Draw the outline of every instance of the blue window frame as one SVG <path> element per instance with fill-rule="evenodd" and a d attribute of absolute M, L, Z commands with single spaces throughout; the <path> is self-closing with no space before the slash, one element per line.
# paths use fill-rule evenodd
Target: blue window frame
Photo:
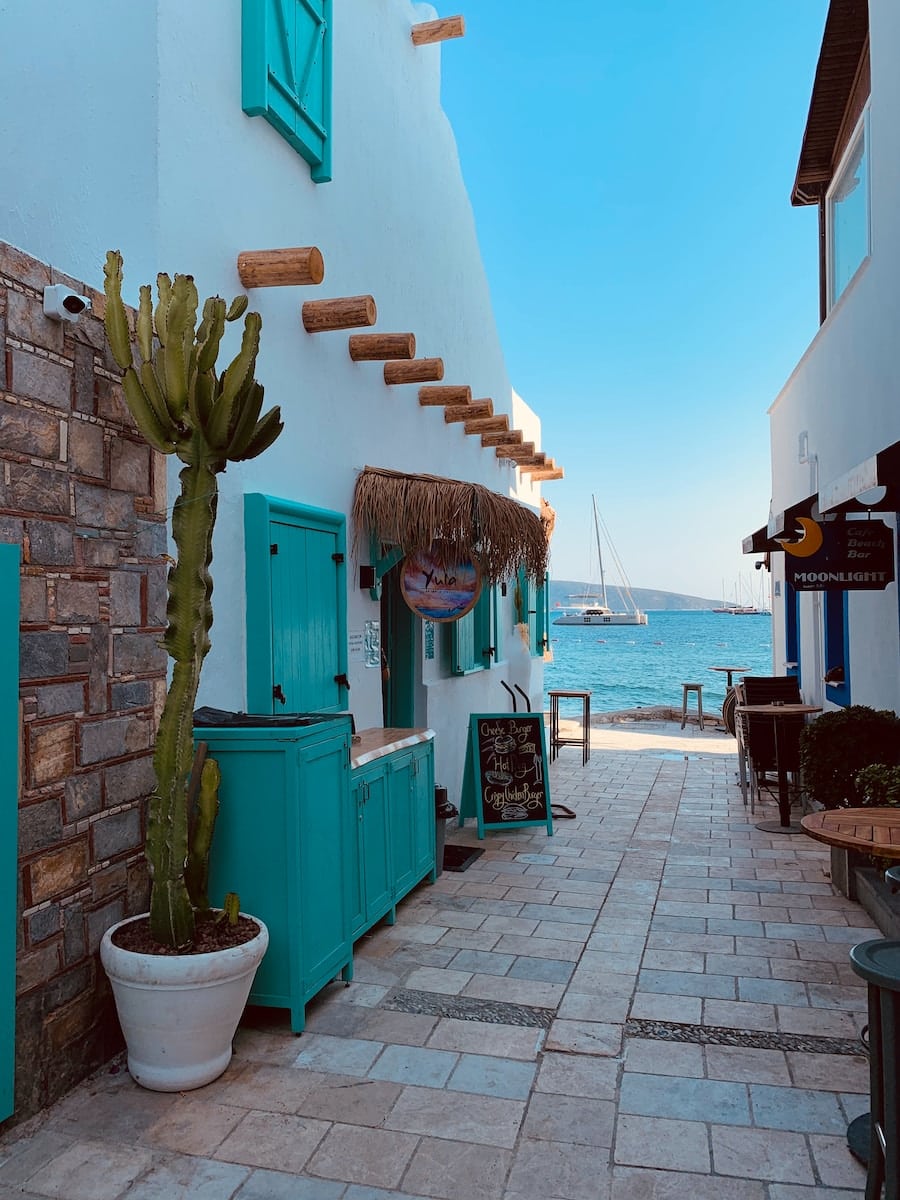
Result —
<path fill-rule="evenodd" d="M 331 178 L 332 70 L 332 0 L 242 0 L 242 108 L 247 115 L 264 117 L 310 165 L 313 182 L 328 182 Z"/>
<path fill-rule="evenodd" d="M 786 675 L 800 677 L 800 627 L 799 610 L 800 594 L 789 582 L 784 581 L 785 647 L 785 661 Z"/>
<path fill-rule="evenodd" d="M 824 643 L 827 699 L 840 706 L 848 706 L 850 702 L 848 595 L 847 591 L 825 591 L 824 596 Z M 839 679 L 829 680 L 829 675 L 838 675 Z"/>
<path fill-rule="evenodd" d="M 516 622 L 520 624 L 527 623 L 529 631 L 529 646 L 532 657 L 543 655 L 548 643 L 549 633 L 549 577 L 545 577 L 540 584 L 527 576 L 523 569 L 519 569 L 517 579 L 515 596 L 517 609 Z"/>

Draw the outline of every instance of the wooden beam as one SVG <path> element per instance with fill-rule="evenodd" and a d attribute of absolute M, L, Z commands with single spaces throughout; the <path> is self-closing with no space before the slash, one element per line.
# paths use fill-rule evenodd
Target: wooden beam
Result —
<path fill-rule="evenodd" d="M 500 447 L 512 445 L 523 442 L 523 434 L 521 430 L 514 430 L 503 432 L 483 434 L 481 439 L 483 447 Z"/>
<path fill-rule="evenodd" d="M 420 405 L 424 406 L 461 405 L 470 405 L 472 401 L 471 388 L 464 385 L 462 386 L 441 386 L 423 387 L 419 389 L 418 397 Z"/>
<path fill-rule="evenodd" d="M 237 266 L 242 285 L 247 288 L 274 286 L 319 285 L 324 277 L 324 259 L 318 247 L 292 247 L 270 250 L 240 252 L 237 259 Z"/>
<path fill-rule="evenodd" d="M 466 420 L 465 429 L 466 434 L 487 434 L 507 431 L 509 427 L 509 417 L 505 414 L 494 415 L 488 414 L 481 419 L 473 412 L 470 418 Z"/>
<path fill-rule="evenodd" d="M 497 446 L 496 453 L 498 458 L 508 458 L 516 461 L 520 458 L 528 458 L 532 457 L 535 451 L 534 443 L 530 442 L 526 443 L 524 442 L 519 445 L 513 445 Z"/>
<path fill-rule="evenodd" d="M 554 460 L 548 457 L 542 452 L 537 452 L 533 457 L 535 463 L 524 463 L 520 464 L 523 471 L 528 472 L 538 469 L 553 469 L 555 466 Z"/>
<path fill-rule="evenodd" d="M 350 335 L 348 341 L 350 358 L 354 361 L 408 360 L 414 358 L 416 344 L 415 335 L 411 333 L 388 334 L 384 333 Z"/>
<path fill-rule="evenodd" d="M 462 14 L 450 17 L 443 18 L 417 24 L 412 26 L 411 36 L 414 44 L 418 46 L 461 37 L 465 35 L 465 22 Z"/>
<path fill-rule="evenodd" d="M 440 381 L 443 377 L 443 361 L 439 358 L 413 359 L 409 362 L 395 361 L 386 362 L 384 368 L 384 382 L 389 385 L 434 381 Z"/>
<path fill-rule="evenodd" d="M 564 477 L 564 470 L 560 467 L 556 467 L 550 469 L 544 468 L 538 471 L 532 473 L 532 480 L 536 482 L 563 479 Z"/>
<path fill-rule="evenodd" d="M 524 459 L 517 459 L 517 465 L 524 470 L 528 468 L 545 469 L 546 465 L 543 454 L 536 454 Z"/>
<path fill-rule="evenodd" d="M 444 408 L 444 418 L 447 423 L 462 421 L 468 423 L 474 419 L 493 420 L 493 406 L 490 398 L 473 401 L 470 405 L 448 406 Z M 466 427 L 466 433 L 470 432 Z"/>
<path fill-rule="evenodd" d="M 302 306 L 302 320 L 304 327 L 308 333 L 331 331 L 357 327 L 374 325 L 377 318 L 377 310 L 374 298 L 370 295 L 357 296 L 305 302 Z"/>

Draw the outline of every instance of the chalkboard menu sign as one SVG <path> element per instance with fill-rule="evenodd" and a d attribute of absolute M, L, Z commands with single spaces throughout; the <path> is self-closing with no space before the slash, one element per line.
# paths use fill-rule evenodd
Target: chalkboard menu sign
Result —
<path fill-rule="evenodd" d="M 499 714 L 473 714 L 470 718 L 470 733 L 467 754 L 467 793 L 474 801 L 474 814 L 465 803 L 461 815 L 476 815 L 478 823 L 478 837 L 486 830 L 546 824 L 548 834 L 553 834 L 543 713 Z"/>

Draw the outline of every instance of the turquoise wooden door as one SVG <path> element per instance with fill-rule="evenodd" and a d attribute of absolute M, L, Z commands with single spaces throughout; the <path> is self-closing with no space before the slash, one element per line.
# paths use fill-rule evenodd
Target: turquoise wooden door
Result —
<path fill-rule="evenodd" d="M 18 662 L 19 627 L 19 573 L 20 551 L 18 544 L 0 544 L 0 1121 L 13 1113 L 14 1105 L 15 1015 L 16 924 L 17 918 L 17 834 L 19 741 Z"/>

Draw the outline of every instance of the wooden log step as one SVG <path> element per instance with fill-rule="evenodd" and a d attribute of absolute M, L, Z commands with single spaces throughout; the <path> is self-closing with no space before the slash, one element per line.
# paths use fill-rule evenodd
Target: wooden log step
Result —
<path fill-rule="evenodd" d="M 482 418 L 473 413 L 471 418 L 466 420 L 465 429 L 466 434 L 487 434 L 507 431 L 509 427 L 509 417 L 505 414 L 495 415 L 487 414 Z"/>
<path fill-rule="evenodd" d="M 370 295 L 357 296 L 305 302 L 302 306 L 302 322 L 307 332 L 314 333 L 374 325 L 377 318 L 377 310 L 374 298 Z"/>
<path fill-rule="evenodd" d="M 449 17 L 413 24 L 411 34 L 412 40 L 415 45 L 429 44 L 455 38 L 463 37 L 465 33 L 465 23 L 462 14 Z"/>
<path fill-rule="evenodd" d="M 521 463 L 523 471 L 527 472 L 539 469 L 553 469 L 555 466 L 554 460 L 548 457 L 542 452 L 537 452 L 533 457 L 535 463 Z"/>
<path fill-rule="evenodd" d="M 416 339 L 413 333 L 373 333 L 351 335 L 348 340 L 350 358 L 354 361 L 410 360 L 415 356 Z"/>
<path fill-rule="evenodd" d="M 521 430 L 514 430 L 502 432 L 483 434 L 481 439 L 483 447 L 501 447 L 523 442 L 523 434 Z"/>
<path fill-rule="evenodd" d="M 467 423 L 466 433 L 468 433 L 468 422 L 474 418 L 492 419 L 493 404 L 490 399 L 473 400 L 469 405 L 448 406 L 444 407 L 444 418 L 447 423 L 462 421 Z"/>
<path fill-rule="evenodd" d="M 559 480 L 564 478 L 564 470 L 560 467 L 550 469 L 544 468 L 539 471 L 532 473 L 532 480 L 537 482 L 540 481 Z"/>
<path fill-rule="evenodd" d="M 439 358 L 424 358 L 412 360 L 408 362 L 396 361 L 386 362 L 384 368 L 384 382 L 389 385 L 434 381 L 440 381 L 443 377 L 443 361 Z"/>
<path fill-rule="evenodd" d="M 434 386 L 419 388 L 418 398 L 421 406 L 439 406 L 443 405 L 466 406 L 470 405 L 472 401 L 471 388 L 467 386 Z"/>
<path fill-rule="evenodd" d="M 278 249 L 240 252 L 237 259 L 237 266 L 242 285 L 247 288 L 274 286 L 319 285 L 324 278 L 324 259 L 318 247 L 292 247 Z"/>

